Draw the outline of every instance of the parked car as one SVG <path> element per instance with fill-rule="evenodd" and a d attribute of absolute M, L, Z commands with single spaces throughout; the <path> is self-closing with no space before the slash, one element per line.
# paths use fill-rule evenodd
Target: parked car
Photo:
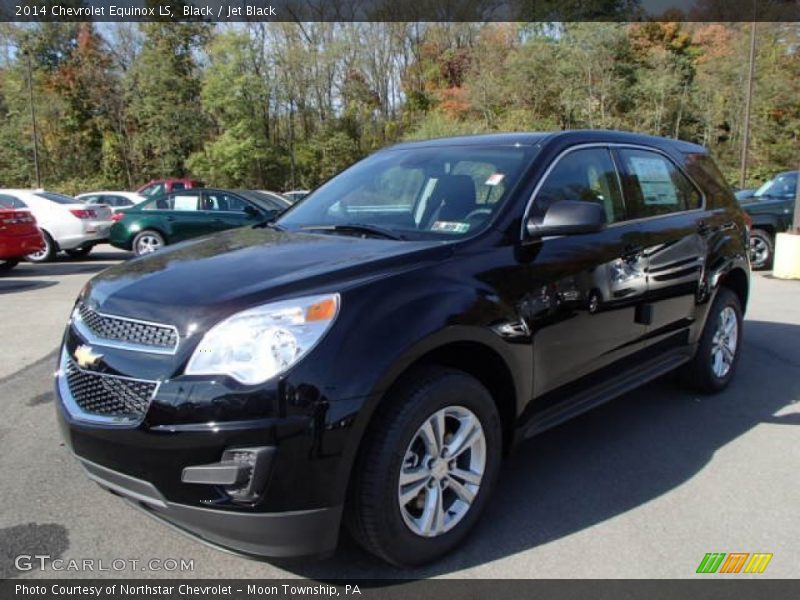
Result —
<path fill-rule="evenodd" d="M 117 214 L 110 235 L 110 243 L 116 247 L 132 251 L 138 256 L 156 251 L 167 245 L 192 238 L 246 225 L 272 218 L 285 209 L 286 205 L 269 196 L 256 191 L 207 189 L 203 188 L 177 191 L 148 200 Z"/>
<path fill-rule="evenodd" d="M 750 254 L 751 264 L 754 269 L 765 269 L 771 267 L 774 256 L 775 235 L 789 229 L 793 221 L 795 197 L 799 171 L 790 171 L 781 173 L 757 189 L 750 198 L 740 201 L 742 207 L 751 217 L 753 221 L 750 236 Z"/>
<path fill-rule="evenodd" d="M 292 205 L 292 201 L 283 195 L 279 193 L 271 191 L 265 190 L 253 190 L 253 191 L 266 196 L 273 200 L 276 204 L 284 208 L 284 209 L 289 207 Z"/>
<path fill-rule="evenodd" d="M 27 255 L 26 259 L 32 262 L 46 262 L 52 260 L 58 252 L 64 250 L 70 257 L 82 257 L 88 255 L 95 244 L 107 241 L 111 222 L 112 211 L 109 207 L 102 205 L 89 207 L 72 197 L 52 192 L 8 189 L 0 189 L 0 194 L 14 198 L 28 207 L 36 219 L 39 228 L 42 232 L 44 244 L 40 250 Z"/>
<path fill-rule="evenodd" d="M 204 183 L 198 180 L 187 178 L 167 178 L 163 179 L 152 180 L 146 184 L 137 189 L 136 193 L 146 197 L 154 197 L 185 189 L 190 189 L 204 187 Z"/>
<path fill-rule="evenodd" d="M 734 194 L 737 200 L 741 201 L 746 200 L 752 197 L 756 191 L 756 188 L 749 188 L 747 189 L 735 190 Z"/>
<path fill-rule="evenodd" d="M 127 208 L 144 201 L 146 197 L 140 194 L 134 192 L 120 191 L 100 191 L 80 194 L 75 198 L 89 205 L 103 204 L 109 206 L 114 214 L 122 209 Z"/>
<path fill-rule="evenodd" d="M 69 447 L 93 480 L 168 522 L 211 543 L 254 556 L 322 555 L 335 549 L 342 517 L 359 544 L 383 559 L 402 566 L 429 562 L 457 548 L 482 514 L 498 477 L 501 460 L 513 445 L 675 369 L 697 390 L 712 393 L 727 388 L 736 370 L 749 287 L 746 226 L 742 210 L 704 147 L 675 140 L 605 131 L 538 133 L 501 134 L 409 143 L 380 151 L 336 176 L 274 221 L 229 231 L 110 268 L 94 278 L 81 292 L 64 336 L 56 381 L 58 418 Z"/>
<path fill-rule="evenodd" d="M 283 196 L 287 198 L 291 203 L 295 203 L 301 200 L 307 196 L 311 192 L 308 190 L 294 190 L 288 191 L 283 193 Z"/>
<path fill-rule="evenodd" d="M 36 220 L 24 202 L 17 197 L 5 194 L 0 194 L 0 272 L 5 272 L 15 267 L 27 254 L 40 251 L 44 244 L 42 235 L 36 224 Z"/>

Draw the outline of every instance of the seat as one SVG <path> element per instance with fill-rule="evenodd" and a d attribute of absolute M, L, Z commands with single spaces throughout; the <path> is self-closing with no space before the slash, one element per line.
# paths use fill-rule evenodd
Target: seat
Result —
<path fill-rule="evenodd" d="M 462 221 L 473 211 L 477 208 L 475 184 L 471 176 L 465 175 L 444 175 L 438 179 L 424 212 L 420 225 L 422 229 L 430 229 L 436 221 L 450 222 L 457 221 Z"/>

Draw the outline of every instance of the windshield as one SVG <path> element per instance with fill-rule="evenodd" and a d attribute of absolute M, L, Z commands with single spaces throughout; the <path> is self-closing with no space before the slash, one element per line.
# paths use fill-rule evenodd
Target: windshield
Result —
<path fill-rule="evenodd" d="M 764 196 L 780 198 L 791 198 L 795 197 L 798 174 L 790 172 L 781 174 L 759 187 L 754 194 L 755 198 Z"/>
<path fill-rule="evenodd" d="M 287 211 L 278 221 L 279 225 L 291 230 L 319 228 L 327 232 L 359 233 L 351 228 L 363 226 L 391 232 L 401 239 L 440 239 L 463 237 L 482 229 L 505 200 L 536 152 L 536 148 L 527 146 L 453 146 L 390 150 L 377 153 L 358 163 L 334 178 Z"/>

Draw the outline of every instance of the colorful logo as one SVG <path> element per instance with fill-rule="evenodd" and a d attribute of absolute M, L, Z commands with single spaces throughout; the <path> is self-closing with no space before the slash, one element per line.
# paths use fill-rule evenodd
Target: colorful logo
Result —
<path fill-rule="evenodd" d="M 771 553 L 706 553 L 695 572 L 704 574 L 713 573 L 727 574 L 750 573 L 763 573 L 774 555 Z"/>

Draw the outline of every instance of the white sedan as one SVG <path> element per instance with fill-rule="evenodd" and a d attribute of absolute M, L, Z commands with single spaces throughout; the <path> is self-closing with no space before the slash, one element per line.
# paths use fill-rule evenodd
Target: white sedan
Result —
<path fill-rule="evenodd" d="M 87 204 L 93 205 L 102 204 L 109 206 L 114 213 L 122 209 L 133 206 L 145 200 L 146 197 L 135 192 L 123 191 L 96 191 L 77 195 L 76 199 Z"/>
<path fill-rule="evenodd" d="M 75 198 L 57 193 L 38 190 L 1 189 L 0 194 L 14 197 L 27 207 L 35 217 L 44 239 L 45 244 L 43 250 L 25 257 L 32 262 L 46 262 L 53 259 L 61 249 L 70 256 L 79 257 L 87 255 L 95 244 L 107 241 L 112 222 L 112 209 L 105 205 L 88 206 Z"/>

